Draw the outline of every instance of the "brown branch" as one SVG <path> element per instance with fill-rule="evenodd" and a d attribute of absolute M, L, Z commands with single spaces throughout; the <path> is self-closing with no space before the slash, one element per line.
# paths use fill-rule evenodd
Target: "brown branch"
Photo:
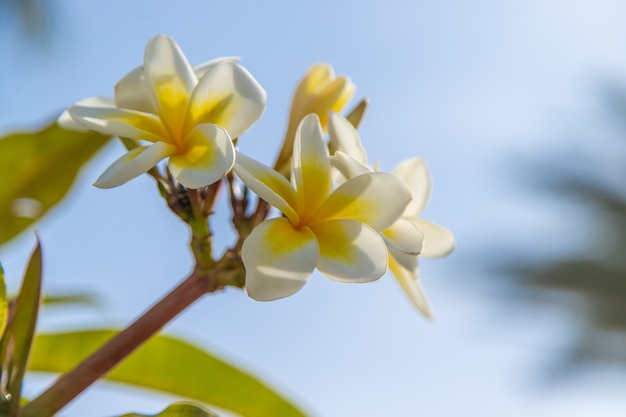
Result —
<path fill-rule="evenodd" d="M 53 415 L 98 379 L 107 373 L 128 355 L 140 346 L 186 308 L 203 295 L 211 291 L 212 277 L 195 270 L 186 279 L 127 328 L 115 336 L 92 355 L 71 371 L 61 376 L 54 384 L 38 397 L 23 407 L 21 417 L 48 417 Z"/>

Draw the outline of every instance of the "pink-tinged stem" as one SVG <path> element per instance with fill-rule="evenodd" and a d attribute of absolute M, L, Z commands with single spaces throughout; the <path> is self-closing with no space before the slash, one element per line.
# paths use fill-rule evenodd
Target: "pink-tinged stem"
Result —
<path fill-rule="evenodd" d="M 52 416 L 93 383 L 108 372 L 123 359 L 146 341 L 177 315 L 203 295 L 212 290 L 210 277 L 196 270 L 192 274 L 127 328 L 115 336 L 105 344 L 95 353 L 69 372 L 63 375 L 46 391 L 22 408 L 21 417 L 48 417 Z"/>

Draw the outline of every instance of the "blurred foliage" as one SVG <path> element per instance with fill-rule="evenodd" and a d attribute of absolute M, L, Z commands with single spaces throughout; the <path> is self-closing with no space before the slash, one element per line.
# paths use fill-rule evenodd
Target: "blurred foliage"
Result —
<path fill-rule="evenodd" d="M 35 249 L 31 255 L 20 289 L 15 299 L 8 303 L 6 297 L 6 290 L 3 279 L 1 284 L 2 288 L 0 292 L 2 296 L 1 302 L 3 310 L 2 314 L 6 319 L 6 323 L 0 336 L 0 358 L 2 383 L 0 387 L 0 415 L 10 417 L 18 417 L 20 410 L 22 383 L 25 374 L 35 332 L 41 299 L 42 265 L 41 247 L 38 241 Z"/>
<path fill-rule="evenodd" d="M 26 37 L 43 41 L 50 33 L 52 22 L 52 7 L 53 3 L 45 0 L 0 0 L 0 22 L 4 22 L 4 27 L 9 20 L 16 20 L 21 31 Z"/>
<path fill-rule="evenodd" d="M 218 415 L 197 405 L 186 403 L 174 403 L 160 413 L 155 415 L 148 415 L 132 413 L 130 414 L 125 414 L 120 417 L 216 417 Z"/>
<path fill-rule="evenodd" d="M 96 307 L 100 306 L 100 301 L 98 297 L 93 294 L 87 293 L 66 293 L 64 294 L 44 295 L 43 302 L 47 307 L 52 306 L 62 306 L 64 307 L 71 304 L 74 305 L 83 305 L 87 306 Z"/>
<path fill-rule="evenodd" d="M 166 336 L 156 335 L 129 356 L 111 372 L 104 379 L 161 391 L 209 404 L 238 414 L 244 417 L 261 417 L 270 416 L 293 417 L 304 417 L 304 413 L 259 380 L 216 357 L 186 342 Z M 64 333 L 41 334 L 36 337 L 30 364 L 30 370 L 62 373 L 70 370 L 114 335 L 114 330 L 88 330 Z"/>
<path fill-rule="evenodd" d="M 7 324 L 8 314 L 8 306 L 6 288 L 6 283 L 5 279 L 4 272 L 2 265 L 0 263 L 0 339 L 4 332 Z M 1 362 L 1 356 L 0 358 L 0 364 Z"/>
<path fill-rule="evenodd" d="M 525 288 L 523 299 L 550 306 L 566 312 L 576 326 L 574 337 L 565 355 L 560 356 L 557 369 L 571 371 L 588 366 L 626 364 L 626 128 L 626 95 L 612 88 L 608 95 L 608 104 L 617 120 L 621 126 L 621 141 L 611 142 L 611 135 L 589 138 L 583 150 L 573 154 L 565 152 L 547 163 L 533 162 L 531 179 L 533 186 L 560 202 L 578 210 L 576 217 L 568 218 L 572 232 L 568 239 L 580 239 L 583 249 L 547 259 L 526 257 L 518 253 L 506 255 L 501 270 L 516 277 L 517 289 Z"/>
<path fill-rule="evenodd" d="M 92 158 L 96 152 L 108 142 L 109 138 L 93 132 L 84 133 L 64 130 L 55 123 L 37 132 L 13 134 L 0 139 L 0 226 L 0 246 L 19 234 L 44 215 L 64 198 L 74 182 L 80 168 Z"/>

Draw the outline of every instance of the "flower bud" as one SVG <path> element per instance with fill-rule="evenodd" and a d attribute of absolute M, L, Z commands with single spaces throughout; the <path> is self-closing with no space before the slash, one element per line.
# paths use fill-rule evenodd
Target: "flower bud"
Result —
<path fill-rule="evenodd" d="M 333 68 L 328 64 L 314 64 L 300 81 L 293 96 L 290 112 L 288 125 L 282 148 L 276 163 L 276 169 L 284 175 L 287 174 L 292 153 L 294 136 L 298 125 L 307 114 L 314 113 L 318 115 L 323 130 L 325 131 L 328 120 L 329 111 L 339 112 L 352 97 L 355 91 L 355 86 L 351 81 L 349 77 L 343 76 L 336 77 Z"/>

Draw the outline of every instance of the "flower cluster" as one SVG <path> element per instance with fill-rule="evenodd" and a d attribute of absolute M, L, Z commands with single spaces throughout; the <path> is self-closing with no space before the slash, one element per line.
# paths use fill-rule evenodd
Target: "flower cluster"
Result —
<path fill-rule="evenodd" d="M 387 173 L 371 172 L 351 178 L 333 191 L 330 159 L 318 117 L 312 113 L 303 119 L 295 135 L 293 158 L 293 184 L 275 171 L 241 154 L 237 155 L 235 171 L 248 187 L 283 213 L 285 217 L 267 220 L 254 229 L 243 245 L 242 256 L 247 273 L 246 287 L 250 296 L 258 300 L 271 300 L 291 295 L 302 287 L 315 268 L 331 279 L 346 282 L 366 282 L 380 278 L 387 269 L 387 253 L 381 232 L 393 225 L 411 199 L 410 192 L 397 177 Z M 421 233 L 416 227 L 399 250 L 415 254 L 419 253 L 422 243 Z"/>
<path fill-rule="evenodd" d="M 256 211 L 263 214 L 260 220 L 249 214 L 246 196 L 231 195 L 235 217 L 251 227 L 239 229 L 241 244 L 234 250 L 245 268 L 245 287 L 249 296 L 257 300 L 274 300 L 292 295 L 302 288 L 315 269 L 330 279 L 342 282 L 368 282 L 378 279 L 390 270 L 417 308 L 429 317 L 431 312 L 418 277 L 417 256 L 444 256 L 454 249 L 454 238 L 448 230 L 419 218 L 430 194 L 430 178 L 425 164 L 419 157 L 402 162 L 392 173 L 380 172 L 370 167 L 357 130 L 351 122 L 339 114 L 354 93 L 355 87 L 347 76 L 336 77 L 329 65 L 315 64 L 298 84 L 294 95 L 284 141 L 273 169 L 236 150 L 234 140 L 249 129 L 262 115 L 266 101 L 265 90 L 234 58 L 221 58 L 193 68 L 171 38 L 159 34 L 147 44 L 143 64 L 126 75 L 115 87 L 114 98 L 92 97 L 69 107 L 58 121 L 62 126 L 72 129 L 91 129 L 105 134 L 134 140 L 135 146 L 115 162 L 98 178 L 95 185 L 102 188 L 116 187 L 152 169 L 166 157 L 168 174 L 184 189 L 205 188 L 226 178 L 232 183 L 234 175 L 263 201 L 276 209 L 283 215 L 266 219 L 268 211 Z"/>
<path fill-rule="evenodd" d="M 173 176 L 187 188 L 199 188 L 219 181 L 233 167 L 235 154 L 232 138 L 237 138 L 251 127 L 261 116 L 265 108 L 266 95 L 263 89 L 247 70 L 229 58 L 212 61 L 195 68 L 191 66 L 173 39 L 159 34 L 146 45 L 143 66 L 133 70 L 116 85 L 114 99 L 99 97 L 88 98 L 68 108 L 60 119 L 61 125 L 69 128 L 84 127 L 104 134 L 128 138 L 150 143 L 136 147 L 116 161 L 100 176 L 95 185 L 102 188 L 111 188 L 122 184 L 154 167 L 160 160 L 169 157 L 168 166 Z"/>

